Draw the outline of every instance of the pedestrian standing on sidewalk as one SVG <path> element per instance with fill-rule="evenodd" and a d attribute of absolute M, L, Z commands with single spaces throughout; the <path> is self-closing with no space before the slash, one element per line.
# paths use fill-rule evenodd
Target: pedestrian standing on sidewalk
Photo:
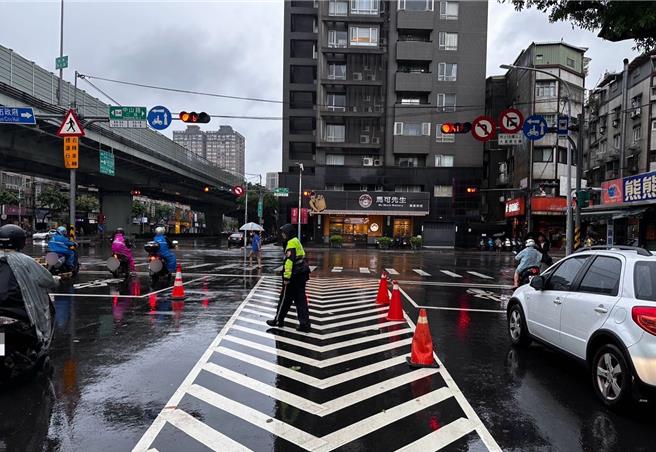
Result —
<path fill-rule="evenodd" d="M 251 250 L 249 254 L 249 266 L 252 266 L 252 262 L 253 256 L 257 257 L 258 267 L 262 267 L 261 258 L 261 240 L 260 236 L 258 232 L 251 232 Z"/>
<path fill-rule="evenodd" d="M 286 316 L 293 301 L 296 307 L 297 316 L 299 323 L 298 331 L 309 333 L 311 326 L 309 316 L 308 305 L 306 295 L 306 284 L 309 278 L 310 273 L 310 269 L 305 257 L 305 252 L 299 240 L 296 236 L 296 228 L 290 224 L 286 224 L 281 229 L 281 233 L 284 245 L 285 255 L 282 272 L 283 280 L 283 286 L 275 318 L 266 322 L 269 326 L 282 327 Z"/>

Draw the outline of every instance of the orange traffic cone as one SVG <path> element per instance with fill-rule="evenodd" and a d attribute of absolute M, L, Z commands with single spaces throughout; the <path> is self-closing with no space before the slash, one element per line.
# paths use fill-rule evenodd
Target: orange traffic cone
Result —
<path fill-rule="evenodd" d="M 399 288 L 397 282 L 393 280 L 393 287 L 391 301 L 387 317 L 387 321 L 401 321 L 405 320 L 403 315 L 403 311 Z"/>
<path fill-rule="evenodd" d="M 379 285 L 376 302 L 378 304 L 389 304 L 390 301 L 389 297 L 387 280 L 387 276 L 385 272 L 382 272 Z"/>
<path fill-rule="evenodd" d="M 181 265 L 179 263 L 177 266 L 175 280 L 172 295 L 172 299 L 176 300 L 180 300 L 185 298 L 184 286 L 183 285 L 181 269 Z"/>
<path fill-rule="evenodd" d="M 413 337 L 411 351 L 411 356 L 407 360 L 409 365 L 414 368 L 425 367 L 435 368 L 440 366 L 435 361 L 433 355 L 433 346 L 427 316 L 425 309 L 420 309 L 416 328 Z"/>

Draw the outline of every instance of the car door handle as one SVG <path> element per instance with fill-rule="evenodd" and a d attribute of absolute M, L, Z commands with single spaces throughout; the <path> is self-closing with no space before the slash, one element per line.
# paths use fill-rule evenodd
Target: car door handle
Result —
<path fill-rule="evenodd" d="M 560 298 L 555 298 L 553 301 L 554 304 L 558 305 L 562 304 L 562 302 Z"/>
<path fill-rule="evenodd" d="M 604 313 L 604 314 L 608 312 L 608 311 L 602 304 L 594 309 L 597 313 Z"/>

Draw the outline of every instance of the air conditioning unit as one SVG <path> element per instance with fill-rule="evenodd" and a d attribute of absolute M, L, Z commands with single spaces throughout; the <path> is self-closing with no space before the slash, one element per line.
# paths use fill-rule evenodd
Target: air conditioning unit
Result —
<path fill-rule="evenodd" d="M 631 111 L 630 116 L 631 118 L 635 118 L 640 117 L 641 113 L 641 108 L 638 107 Z"/>
<path fill-rule="evenodd" d="M 376 145 L 380 144 L 380 137 L 372 137 L 371 140 L 372 144 L 376 144 Z"/>
<path fill-rule="evenodd" d="M 612 122 L 612 126 L 616 128 L 619 126 L 619 119 L 614 119 Z"/>
<path fill-rule="evenodd" d="M 370 143 L 370 139 L 369 135 L 361 135 L 360 138 L 360 144 L 368 144 Z"/>
<path fill-rule="evenodd" d="M 370 81 L 374 81 L 376 80 L 376 76 L 375 73 L 367 73 L 366 76 L 366 80 Z"/>
<path fill-rule="evenodd" d="M 370 126 L 368 125 L 364 126 L 363 125 L 362 132 L 367 133 L 371 132 L 370 131 Z"/>
<path fill-rule="evenodd" d="M 363 166 L 373 166 L 374 164 L 374 159 L 370 157 L 364 157 L 363 160 Z"/>
<path fill-rule="evenodd" d="M 382 166 L 382 160 L 380 159 L 374 159 L 373 164 L 373 166 Z"/>
<path fill-rule="evenodd" d="M 360 82 L 363 78 L 362 73 L 360 72 L 354 72 L 353 75 L 353 80 L 360 80 Z"/>

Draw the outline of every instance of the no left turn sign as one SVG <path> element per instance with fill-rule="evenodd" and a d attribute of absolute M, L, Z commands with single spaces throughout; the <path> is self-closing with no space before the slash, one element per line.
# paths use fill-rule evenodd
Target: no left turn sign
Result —
<path fill-rule="evenodd" d="M 495 134 L 496 130 L 496 126 L 494 120 L 487 116 L 478 116 L 472 123 L 472 127 L 471 132 L 474 138 L 480 141 L 487 141 L 493 138 Z"/>
<path fill-rule="evenodd" d="M 502 131 L 509 134 L 513 134 L 521 130 L 523 126 L 524 119 L 522 114 L 518 109 L 511 108 L 503 111 L 500 116 L 500 123 L 499 125 Z"/>

